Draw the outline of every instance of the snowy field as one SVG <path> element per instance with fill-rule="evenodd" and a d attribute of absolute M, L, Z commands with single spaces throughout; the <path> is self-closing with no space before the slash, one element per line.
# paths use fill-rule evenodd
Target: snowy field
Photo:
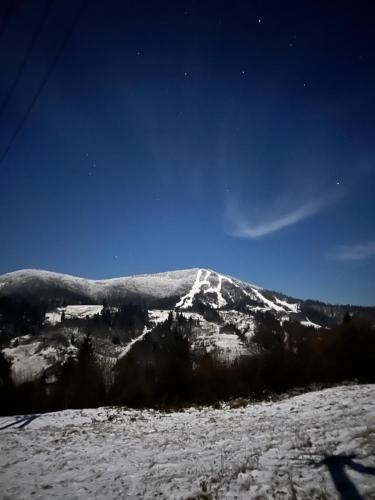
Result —
<path fill-rule="evenodd" d="M 46 313 L 46 324 L 54 325 L 61 322 L 63 312 L 65 315 L 65 319 L 84 319 L 91 318 L 97 314 L 101 314 L 104 305 L 69 305 L 69 306 L 57 308 L 55 311 Z"/>
<path fill-rule="evenodd" d="M 134 411 L 112 408 L 72 410 L 42 415 L 29 423 L 10 418 L 0 418 L 0 495 L 2 499 L 60 498 L 191 499 L 223 498 L 228 499 L 309 499 L 354 498 L 375 499 L 375 385 L 341 387 L 302 395 L 278 402 L 257 404 L 235 409 L 190 409 L 177 413 L 164 414 L 154 411 Z M 337 487 L 358 496 L 340 496 Z"/>

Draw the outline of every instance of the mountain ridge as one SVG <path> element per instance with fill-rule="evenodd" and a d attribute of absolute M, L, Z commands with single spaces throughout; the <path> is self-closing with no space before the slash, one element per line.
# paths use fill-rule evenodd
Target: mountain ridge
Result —
<path fill-rule="evenodd" d="M 202 271 L 207 271 L 230 279 L 235 282 L 261 290 L 265 290 L 270 293 L 283 296 L 293 301 L 318 303 L 323 306 L 334 307 L 350 307 L 368 309 L 375 308 L 375 304 L 372 306 L 348 303 L 339 303 L 327 302 L 321 299 L 314 298 L 310 297 L 302 299 L 286 293 L 267 288 L 257 284 L 251 283 L 224 273 L 219 272 L 211 268 L 205 267 L 194 267 L 190 268 L 185 268 L 152 273 L 148 273 L 134 274 L 126 276 L 119 276 L 108 278 L 99 279 L 82 277 L 74 274 L 57 272 L 44 269 L 34 268 L 24 268 L 4 273 L 0 275 L 0 295 L 2 289 L 6 284 L 7 278 L 18 278 L 23 276 L 28 279 L 45 277 L 62 279 L 67 280 L 71 280 L 93 284 L 103 285 L 120 283 L 127 280 L 154 277 L 167 277 L 171 275 L 176 275 L 180 273 L 190 273 Z"/>
<path fill-rule="evenodd" d="M 25 366 L 37 376 L 66 357 L 74 347 L 71 338 L 82 341 L 85 330 L 94 331 L 96 353 L 118 359 L 131 351 L 145 357 L 151 354 L 146 350 L 159 341 L 158 333 L 152 333 L 158 324 L 165 322 L 169 317 L 180 318 L 193 322 L 189 342 L 194 352 L 216 351 L 223 359 L 233 359 L 251 354 L 255 348 L 251 340 L 259 327 L 288 329 L 306 327 L 305 333 L 309 336 L 319 329 L 323 332 L 340 324 L 347 314 L 363 317 L 375 325 L 375 307 L 369 308 L 342 305 L 334 306 L 318 302 L 295 299 L 281 293 L 268 290 L 206 268 L 187 269 L 104 280 L 93 280 L 42 270 L 19 270 L 0 276 L 0 321 L 8 315 L 14 319 L 16 326 L 3 325 L 3 337 L 8 343 L 4 352 L 12 359 L 15 374 L 21 373 Z M 143 326 L 132 330 L 124 319 L 124 314 L 135 318 L 149 318 Z M 29 316 L 38 320 L 37 324 L 26 323 L 21 329 L 16 325 L 24 310 Z M 113 326 L 107 315 L 119 317 L 128 327 Z"/>

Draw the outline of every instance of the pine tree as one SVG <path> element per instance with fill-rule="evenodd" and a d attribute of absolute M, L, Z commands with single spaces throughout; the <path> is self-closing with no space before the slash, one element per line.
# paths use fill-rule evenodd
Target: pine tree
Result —
<path fill-rule="evenodd" d="M 87 332 L 84 338 L 80 348 L 79 350 L 78 361 L 79 366 L 83 367 L 86 366 L 91 363 L 94 362 L 94 348 L 93 350 L 92 340 L 90 332 Z"/>
<path fill-rule="evenodd" d="M 91 335 L 87 332 L 79 349 L 77 365 L 77 372 L 79 379 L 77 384 L 77 388 L 75 396 L 75 406 L 80 407 L 95 407 L 105 403 L 105 387 L 103 374 L 95 356 Z"/>
<path fill-rule="evenodd" d="M 7 359 L 2 351 L 0 351 L 0 414 L 5 415 L 13 412 L 14 408 L 13 391 L 14 387 L 11 375 L 11 370 L 12 362 L 8 359 Z"/>
<path fill-rule="evenodd" d="M 11 374 L 12 361 L 5 357 L 4 353 L 0 350 L 0 387 L 3 387 L 8 386 L 12 383 Z"/>

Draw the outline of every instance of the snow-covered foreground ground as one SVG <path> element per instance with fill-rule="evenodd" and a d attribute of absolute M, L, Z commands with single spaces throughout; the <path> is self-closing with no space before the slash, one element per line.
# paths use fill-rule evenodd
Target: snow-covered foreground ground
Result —
<path fill-rule="evenodd" d="M 298 498 L 311 499 L 340 498 L 330 473 L 345 487 L 358 490 L 360 498 L 375 499 L 375 385 L 335 388 L 303 395 L 279 402 L 258 404 L 234 409 L 190 409 L 183 412 L 166 414 L 153 411 L 138 411 L 109 408 L 93 410 L 72 410 L 42 415 L 20 429 L 13 425 L 15 418 L 0 418 L 0 496 L 4 499 L 55 498 L 127 498 L 156 498 L 181 499 L 216 498 L 277 499 Z"/>

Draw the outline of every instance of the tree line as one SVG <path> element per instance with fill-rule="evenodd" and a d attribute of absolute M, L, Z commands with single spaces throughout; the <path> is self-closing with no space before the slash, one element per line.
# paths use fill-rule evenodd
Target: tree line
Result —
<path fill-rule="evenodd" d="M 294 323 L 287 322 L 282 325 L 271 315 L 266 315 L 259 324 L 252 339 L 253 353 L 232 362 L 223 361 L 209 353 L 198 354 L 191 350 L 189 339 L 197 325 L 182 315 L 171 313 L 165 322 L 159 324 L 145 336 L 141 342 L 136 343 L 127 355 L 119 359 L 113 368 L 113 378 L 109 381 L 106 377 L 103 361 L 95 354 L 91 335 L 87 333 L 81 342 L 76 357 L 69 357 L 54 376 L 53 383 L 48 383 L 48 374 L 43 374 L 38 381 L 29 381 L 16 385 L 12 382 L 10 361 L 0 351 L 0 397 L 2 414 L 38 412 L 74 408 L 95 407 L 105 405 L 122 405 L 133 407 L 177 408 L 193 404 L 211 404 L 237 397 L 260 399 L 297 387 L 305 388 L 314 383 L 328 385 L 352 380 L 369 383 L 375 382 L 375 331 L 370 322 L 346 315 L 341 325 L 334 328 L 317 330 Z"/>

